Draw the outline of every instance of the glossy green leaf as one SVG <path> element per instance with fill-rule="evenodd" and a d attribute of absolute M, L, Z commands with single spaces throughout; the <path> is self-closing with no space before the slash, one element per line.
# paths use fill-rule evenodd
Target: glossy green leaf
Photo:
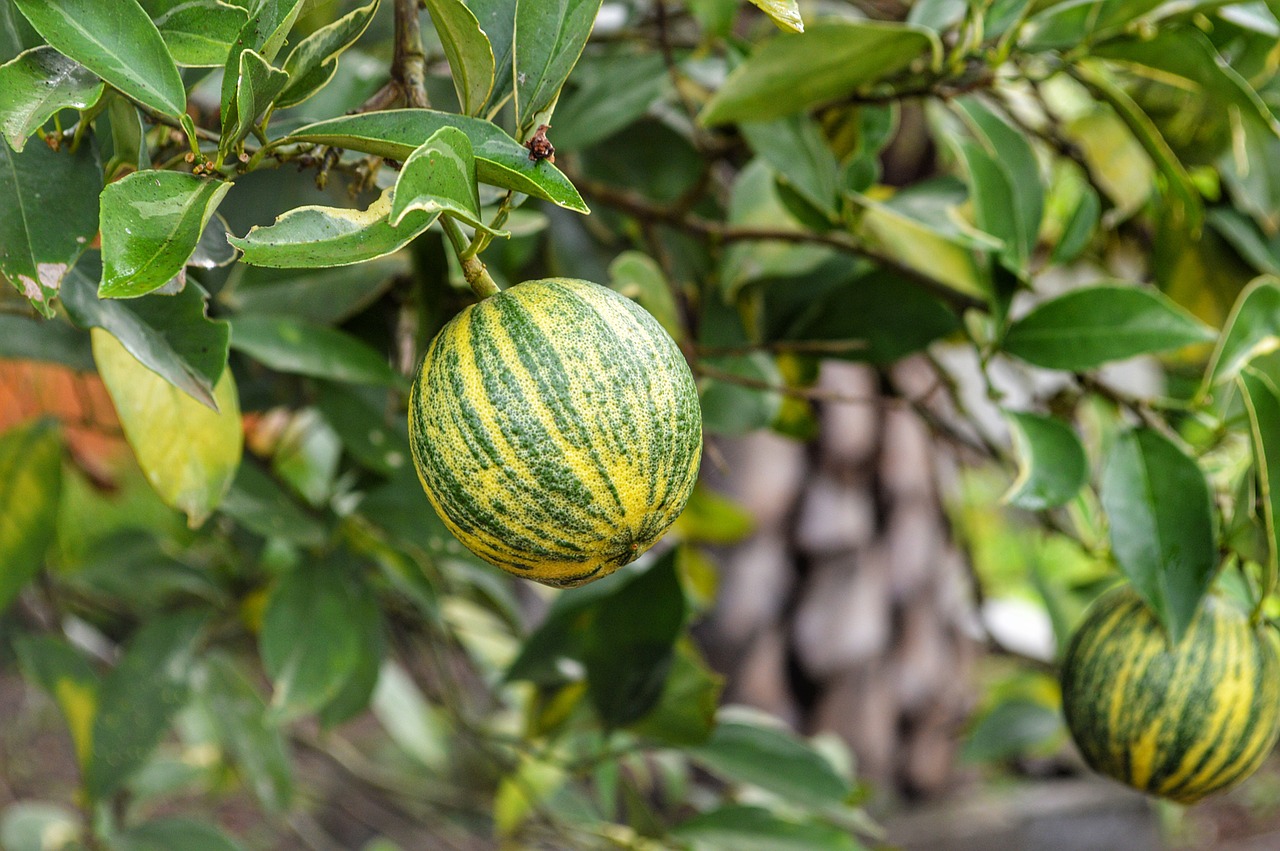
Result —
<path fill-rule="evenodd" d="M 111 97 L 107 107 L 107 115 L 110 126 L 111 155 L 107 167 L 107 174 L 115 174 L 118 166 L 126 166 L 131 170 L 142 170 L 151 166 L 141 113 L 135 105 L 122 96 L 116 95 Z"/>
<path fill-rule="evenodd" d="M 1207 370 L 1202 392 L 1206 392 L 1216 384 L 1232 379 L 1253 358 L 1280 348 L 1280 279 L 1267 275 L 1255 279 L 1240 295 L 1225 326 Z"/>
<path fill-rule="evenodd" d="M 263 619 L 260 647 L 264 667 L 274 684 L 272 708 L 283 716 L 293 718 L 319 709 L 338 695 L 356 665 L 363 646 L 363 625 L 357 622 L 362 613 L 370 612 L 363 598 L 370 592 L 358 579 L 351 566 L 337 558 L 301 566 L 288 573 L 271 591 Z"/>
<path fill-rule="evenodd" d="M 751 2 L 767 14 L 774 23 L 783 31 L 793 33 L 800 33 L 804 31 L 804 26 L 797 0 L 751 0 Z"/>
<path fill-rule="evenodd" d="M 243 847 L 209 822 L 179 817 L 166 817 L 142 823 L 127 830 L 113 840 L 113 848 L 119 851 L 171 851 L 180 847 L 184 851 L 243 851 Z"/>
<path fill-rule="evenodd" d="M 40 46 L 29 50 L 0 67 L 0 130 L 14 151 L 21 152 L 28 138 L 61 109 L 84 109 L 96 103 L 103 93 L 103 82 L 85 67 L 61 54 L 50 46 Z"/>
<path fill-rule="evenodd" d="M 640 719 L 659 703 L 673 659 L 674 647 L 687 613 L 685 598 L 676 571 L 675 550 L 669 550 L 650 567 L 619 590 L 602 601 L 586 634 L 583 661 L 586 667 L 589 696 L 606 728 L 623 727 Z"/>
<path fill-rule="evenodd" d="M 249 17 L 245 9 L 224 0 L 142 0 L 143 8 L 150 14 L 176 64 L 191 67 L 223 67 L 232 47 Z"/>
<path fill-rule="evenodd" d="M 858 193 L 849 196 L 858 209 L 853 232 L 859 242 L 886 255 L 906 268 L 923 274 L 962 294 L 983 299 L 989 297 L 991 286 L 976 244 L 936 228 L 888 204 L 878 202 Z"/>
<path fill-rule="evenodd" d="M 329 145 L 404 161 L 424 140 L 444 126 L 456 127 L 466 133 L 472 142 L 479 180 L 489 184 L 518 191 L 579 212 L 589 212 L 577 191 L 564 175 L 546 160 L 532 161 L 527 150 L 493 123 L 479 119 L 422 109 L 404 109 L 345 116 L 315 123 L 290 133 L 288 139 Z"/>
<path fill-rule="evenodd" d="M 803 35 L 784 35 L 773 38 L 760 47 L 730 75 L 698 117 L 706 126 L 737 121 L 766 121 L 799 112 L 811 106 L 853 93 L 865 86 L 889 78 L 923 56 L 931 66 L 937 66 L 943 51 L 939 40 L 933 30 L 897 23 L 832 18 L 813 23 Z"/>
<path fill-rule="evenodd" d="M 276 101 L 277 107 L 283 109 L 304 102 L 330 81 L 336 72 L 339 56 L 364 33 L 378 8 L 380 0 L 373 0 L 365 5 L 357 8 L 342 17 L 310 34 L 291 51 L 284 65 L 284 70 L 288 75 L 288 83 Z"/>
<path fill-rule="evenodd" d="M 246 528 L 266 538 L 277 538 L 304 546 L 317 547 L 323 544 L 329 534 L 326 526 L 301 506 L 273 479 L 251 462 L 240 465 L 229 491 L 219 506 L 219 510 L 237 521 Z"/>
<path fill-rule="evenodd" d="M 85 142 L 76 153 L 51 151 L 45 144 L 30 145 L 20 155 L 0 144 L 0 208 L 6 212 L 0 218 L 0 272 L 44 315 L 53 316 L 52 299 L 57 295 L 66 275 L 98 231 L 98 195 L 102 187 L 101 168 L 94 145 Z"/>
<path fill-rule="evenodd" d="M 232 49 L 225 62 L 221 93 L 221 103 L 225 123 L 227 110 L 235 108 L 235 93 L 241 66 L 241 54 L 246 51 L 255 51 L 268 63 L 273 62 L 281 49 L 304 4 L 304 0 L 268 0 L 252 5 L 250 16 L 237 36 Z"/>
<path fill-rule="evenodd" d="M 56 320 L 43 320 L 14 315 L 0 315 L 0 359 L 17 360 L 31 360 L 61 364 L 79 372 L 92 372 L 94 367 L 87 335 L 78 331 L 68 323 Z"/>
<path fill-rule="evenodd" d="M 49 44 L 66 56 L 82 65 L 130 97 L 158 111 L 177 118 L 185 113 L 186 95 L 180 75 L 157 28 L 136 0 L 114 0 L 109 4 L 97 0 L 12 0 Z"/>
<path fill-rule="evenodd" d="M 839 181 L 839 167 L 835 156 L 815 122 L 807 116 L 797 115 L 766 122 L 743 122 L 740 129 L 754 151 L 768 162 L 776 173 L 812 205 L 829 216 L 835 216 Z"/>
<path fill-rule="evenodd" d="M 494 58 L 494 82 L 488 103 L 491 113 L 497 109 L 497 105 L 510 95 L 512 84 L 512 54 L 517 0 L 466 0 L 468 8 L 473 12 L 490 45 Z"/>
<path fill-rule="evenodd" d="M 91 331 L 95 361 L 113 402 L 127 440 L 149 482 L 166 504 L 184 512 L 192 528 L 203 523 L 228 490 L 241 458 L 243 440 L 236 387 L 230 371 L 225 371 L 213 390 L 218 412 L 200 404 L 139 362 L 114 336 L 99 327 Z"/>
<path fill-rule="evenodd" d="M 725 679 L 707 666 L 692 641 L 683 639 L 677 642 L 672 665 L 658 702 L 643 718 L 630 726 L 632 732 L 664 744 L 678 746 L 698 745 L 707 741 L 715 726 L 715 716 Z"/>
<path fill-rule="evenodd" d="M 359 716 L 370 707 L 388 649 L 384 621 L 377 599 L 367 585 L 361 584 L 354 602 L 347 616 L 358 634 L 360 646 L 355 665 L 349 670 L 345 681 L 333 698 L 323 705 L 318 712 L 318 719 L 325 728 L 331 728 Z"/>
<path fill-rule="evenodd" d="M 410 263 L 406 253 L 398 253 L 357 265 L 327 269 L 279 270 L 240 264 L 232 272 L 228 283 L 219 294 L 219 300 L 237 312 L 274 315 L 286 315 L 323 324 L 335 324 L 351 317 L 369 306 L 393 284 L 397 277 L 408 274 Z"/>
<path fill-rule="evenodd" d="M 285 317 L 239 316 L 232 321 L 231 346 L 277 371 L 347 382 L 386 385 L 395 384 L 399 379 L 384 355 L 345 332 Z"/>
<path fill-rule="evenodd" d="M 1146 428 L 1128 431 L 1117 439 L 1104 464 L 1100 497 L 1109 523 L 1113 554 L 1126 575 L 1156 613 L 1173 641 L 1177 642 L 1190 623 L 1215 574 L 1217 562 L 1210 494 L 1204 475 L 1197 463 L 1163 435 Z"/>
<path fill-rule="evenodd" d="M 75 750 L 77 760 L 82 770 L 86 769 L 92 759 L 94 720 L 98 710 L 100 679 L 87 660 L 64 639 L 40 635 L 25 635 L 19 637 L 14 646 L 23 674 L 27 681 L 39 686 L 54 700 L 66 721 Z"/>
<path fill-rule="evenodd" d="M 167 730 L 174 714 L 186 704 L 190 694 L 188 677 L 199 636 L 207 617 L 202 611 L 162 615 L 147 621 L 130 640 L 118 664 L 102 681 L 93 727 L 92 756 L 85 778 L 85 789 L 94 800 L 104 800 L 123 785 L 130 775 L 142 765 Z"/>
<path fill-rule="evenodd" d="M 1271 379 L 1261 372 L 1245 367 L 1238 378 L 1244 404 L 1249 420 L 1251 441 L 1264 525 L 1268 540 L 1269 562 L 1273 576 L 1280 570 L 1280 456 L 1280 393 Z"/>
<path fill-rule="evenodd" d="M 479 116 L 493 89 L 495 78 L 495 55 L 488 37 L 479 24 L 475 13 L 461 0 L 427 0 L 426 5 L 449 62 L 454 86 L 463 114 Z"/>
<path fill-rule="evenodd" d="M 217 207 L 231 186 L 229 182 L 202 179 L 178 172 L 148 170 L 133 173 L 107 186 L 100 196 L 100 216 L 102 239 L 103 274 L 98 293 L 100 298 L 130 298 L 143 295 L 161 287 L 176 276 L 185 280 L 185 268 Z"/>
<path fill-rule="evenodd" d="M 47 421 L 38 421 L 0 433 L 0 613 L 4 612 L 19 592 L 35 575 L 44 562 L 44 556 L 54 538 L 61 487 L 62 443 L 58 427 Z"/>
<path fill-rule="evenodd" d="M 80 817 L 77 813 L 60 805 L 31 800 L 8 804 L 0 817 L 0 846 L 9 851 L 46 851 L 56 843 L 59 848 L 77 849 L 83 830 Z"/>
<path fill-rule="evenodd" d="M 769 791 L 807 807 L 841 804 L 851 792 L 850 785 L 817 750 L 778 725 L 760 723 L 753 717 L 740 717 L 731 713 L 721 719 L 708 742 L 689 751 L 690 757 L 725 780 L 750 784 Z"/>
<path fill-rule="evenodd" d="M 396 227 L 410 214 L 448 214 L 474 227 L 505 235 L 505 232 L 493 231 L 481 220 L 475 161 L 471 143 L 465 132 L 452 127 L 442 127 L 413 152 L 404 163 L 396 182 L 389 218 L 391 224 Z"/>
<path fill-rule="evenodd" d="M 365 211 L 321 206 L 305 206 L 288 211 L 277 218 L 274 224 L 266 227 L 254 226 L 243 238 L 229 236 L 228 241 L 242 252 L 245 263 L 278 268 L 317 268 L 350 265 L 383 257 L 401 249 L 431 226 L 440 213 L 415 211 L 404 217 L 397 227 L 388 222 L 393 194 L 389 189 Z"/>
<path fill-rule="evenodd" d="M 1029 510 L 1040 510 L 1065 504 L 1076 495 L 1087 480 L 1088 468 L 1086 455 L 1078 437 L 1068 425 L 1057 419 L 1034 414 L 1006 411 L 1018 460 L 1019 473 L 1003 500 L 1008 503 Z"/>
<path fill-rule="evenodd" d="M 201 714 L 221 749 L 238 769 L 245 784 L 264 808 L 273 813 L 281 813 L 289 807 L 293 794 L 292 768 L 283 733 L 276 719 L 271 718 L 255 684 L 227 657 L 217 652 L 205 655 L 195 681 L 196 698 L 192 706 Z"/>
<path fill-rule="evenodd" d="M 207 296 L 198 285 L 190 283 L 178 294 L 170 296 L 157 295 L 129 300 L 100 299 L 97 295 L 96 266 L 86 257 L 68 277 L 62 292 L 62 300 L 71 319 L 82 328 L 101 328 L 109 332 L 143 365 L 194 399 L 211 408 L 215 407 L 213 388 L 223 373 L 227 360 L 229 325 L 224 321 L 210 320 L 207 315 Z"/>
<path fill-rule="evenodd" d="M 654 316 L 673 339 L 678 341 L 684 338 L 685 334 L 672 288 L 657 261 L 643 252 L 631 250 L 620 253 L 610 264 L 608 269 L 611 288 L 634 300 Z"/>
<path fill-rule="evenodd" d="M 1091 186 L 1086 186 L 1083 193 L 1062 234 L 1053 248 L 1050 260 L 1056 264 L 1066 264 L 1076 259 L 1090 243 L 1101 220 L 1101 200 L 1096 190 Z"/>
<path fill-rule="evenodd" d="M 1214 339 L 1213 331 L 1159 292 L 1130 286 L 1102 285 L 1074 290 L 1040 305 L 1011 326 L 1004 341 L 1003 351 L 1036 365 L 1052 369 L 1079 371 L 1094 368 L 1104 363 L 1144 354 L 1166 351 Z"/>
<path fill-rule="evenodd" d="M 709 812 L 696 815 L 671 829 L 672 836 L 690 843 L 698 851 L 857 851 L 861 848 L 847 831 L 819 821 L 797 821 L 783 817 L 761 807 L 735 804 L 729 804 Z"/>
<path fill-rule="evenodd" d="M 517 0 L 513 46 L 514 100 L 516 120 L 520 138 L 525 138 L 532 133 L 540 116 L 554 107 L 562 86 L 582 53 L 601 5 L 601 0 Z"/>
<path fill-rule="evenodd" d="M 246 50 L 240 53 L 240 61 L 236 83 L 234 108 L 224 112 L 222 125 L 221 150 L 229 150 L 247 136 L 257 124 L 259 118 L 282 92 L 290 79 L 286 71 L 272 65 L 262 56 L 254 50 Z"/>

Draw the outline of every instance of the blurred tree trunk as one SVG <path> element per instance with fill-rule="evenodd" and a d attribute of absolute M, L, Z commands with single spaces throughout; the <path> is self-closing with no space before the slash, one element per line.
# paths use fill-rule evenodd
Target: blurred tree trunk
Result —
<path fill-rule="evenodd" d="M 809 733 L 834 732 L 848 742 L 858 759 L 858 773 L 881 790 L 914 798 L 939 794 L 952 780 L 957 741 L 972 702 L 969 674 L 975 653 L 968 571 L 951 538 L 939 495 L 939 473 L 945 474 L 947 460 L 911 409 L 884 398 L 877 373 L 868 367 L 831 361 L 824 365 L 819 386 L 833 394 L 868 399 L 866 404 L 824 403 L 819 411 L 820 435 L 807 445 L 766 432 L 719 442 L 704 462 L 712 486 L 744 503 L 758 521 L 752 538 L 717 555 L 722 569 L 719 599 L 702 635 L 713 665 L 730 677 L 725 699 L 765 708 Z"/>

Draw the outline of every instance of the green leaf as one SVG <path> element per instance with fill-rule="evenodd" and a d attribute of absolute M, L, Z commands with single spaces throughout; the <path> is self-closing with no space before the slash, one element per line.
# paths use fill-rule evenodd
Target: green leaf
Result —
<path fill-rule="evenodd" d="M 389 216 L 390 223 L 397 227 L 410 213 L 448 214 L 476 228 L 504 235 L 502 231 L 493 231 L 481 219 L 475 162 L 471 142 L 465 133 L 453 127 L 442 127 L 413 152 L 405 162 L 397 178 Z"/>
<path fill-rule="evenodd" d="M 117 851 L 170 851 L 179 847 L 185 851 L 243 851 L 243 847 L 212 824 L 187 818 L 167 817 L 142 823 L 124 832 L 113 840 L 113 848 Z"/>
<path fill-rule="evenodd" d="M 1062 234 L 1053 248 L 1050 260 L 1055 264 L 1066 264 L 1076 259 L 1090 243 L 1101 219 L 1101 201 L 1097 192 L 1092 186 L 1086 186 L 1078 204 L 1075 209 Z"/>
<path fill-rule="evenodd" d="M 103 93 L 103 83 L 97 76 L 81 65 L 48 46 L 40 46 L 27 51 L 0 67 L 0 131 L 13 149 L 21 153 L 28 138 L 40 128 L 60 109 L 85 109 L 96 103 Z"/>
<path fill-rule="evenodd" d="M 227 284 L 219 294 L 219 299 L 236 312 L 250 314 L 286 315 L 326 325 L 339 323 L 361 312 L 388 290 L 398 277 L 410 273 L 410 261 L 405 253 L 398 253 L 357 265 L 315 270 L 278 270 L 241 264 L 234 268 Z"/>
<path fill-rule="evenodd" d="M 79 372 L 93 372 L 94 366 L 87 336 L 74 328 L 68 323 L 56 320 L 43 320 L 14 315 L 0 315 L 0 359 L 19 360 L 32 360 L 61 364 Z"/>
<path fill-rule="evenodd" d="M 931 295 L 905 281 L 896 272 L 874 271 L 840 283 L 819 295 L 815 289 L 811 303 L 795 319 L 782 335 L 782 339 L 794 343 L 795 350 L 803 352 L 807 349 L 823 356 L 890 364 L 957 330 L 960 322 L 953 312 Z M 824 267 L 797 283 L 817 284 L 820 276 L 829 278 L 831 272 Z M 789 283 L 782 281 L 776 287 L 786 287 Z M 843 344 L 849 344 L 845 350 L 838 348 Z"/>
<path fill-rule="evenodd" d="M 1105 363 L 1144 354 L 1166 351 L 1213 339 L 1213 331 L 1162 294 L 1153 290 L 1121 285 L 1100 285 L 1074 290 L 1040 305 L 1012 325 L 1004 340 L 1003 351 L 1044 368 L 1078 371 L 1090 369 Z"/>
<path fill-rule="evenodd" d="M 785 32 L 801 33 L 805 30 L 797 0 L 751 0 L 751 2 L 765 12 L 778 27 Z"/>
<path fill-rule="evenodd" d="M 442 44 L 451 69 L 453 82 L 463 114 L 474 116 L 479 115 L 493 90 L 495 79 L 495 55 L 488 37 L 481 28 L 476 16 L 461 0 L 426 0 L 426 6 Z"/>
<path fill-rule="evenodd" d="M 578 212 L 589 212 L 577 191 L 564 175 L 546 160 L 532 161 L 526 149 L 490 121 L 421 109 L 403 109 L 344 116 L 308 125 L 289 134 L 288 139 L 335 146 L 403 161 L 425 140 L 442 127 L 453 126 L 465 132 L 472 142 L 479 180 L 492 185 L 521 192 Z"/>
<path fill-rule="evenodd" d="M 401 249 L 431 226 L 439 214 L 415 211 L 404 217 L 398 226 L 391 225 L 388 219 L 392 202 L 392 191 L 388 190 L 365 211 L 320 206 L 304 206 L 285 212 L 269 227 L 254 226 L 243 238 L 228 235 L 228 241 L 242 252 L 245 263 L 278 268 L 318 268 L 349 265 L 383 257 Z"/>
<path fill-rule="evenodd" d="M 445 712 L 428 703 L 404 668 L 392 661 L 386 661 L 383 666 L 372 704 L 373 713 L 395 743 L 406 753 L 425 766 L 435 770 L 445 770 L 451 745 L 449 723 Z"/>
<path fill-rule="evenodd" d="M 767 161 L 780 178 L 817 209 L 831 217 L 835 217 L 839 183 L 839 167 L 834 154 L 826 142 L 816 122 L 804 115 L 796 115 L 767 122 L 743 122 L 740 128 L 753 150 Z"/>
<path fill-rule="evenodd" d="M 933 30 L 898 23 L 834 19 L 827 19 L 812 24 L 803 35 L 780 35 L 760 46 L 727 79 L 698 117 L 703 124 L 712 125 L 738 121 L 766 121 L 799 112 L 809 107 L 855 92 L 868 85 L 891 77 L 924 55 L 932 68 L 937 66 L 942 56 L 942 45 Z"/>
<path fill-rule="evenodd" d="M 280 433 L 271 458 L 271 471 L 309 506 L 319 509 L 327 505 L 334 494 L 342 446 L 339 436 L 314 408 L 304 408 L 291 416 Z"/>
<path fill-rule="evenodd" d="M 255 686 L 229 658 L 219 653 L 205 655 L 194 679 L 196 692 L 194 706 L 202 715 L 220 746 L 235 762 L 246 785 L 268 811 L 279 813 L 288 808 L 293 794 L 292 768 L 281 729 L 268 715 L 266 707 Z"/>
<path fill-rule="evenodd" d="M 0 846 L 9 851 L 48 851 L 52 848 L 65 848 L 71 851 L 78 849 L 82 831 L 79 815 L 59 805 L 34 801 L 23 801 L 7 805 L 0 820 Z"/>
<path fill-rule="evenodd" d="M 782 394 L 769 388 L 783 386 L 783 380 L 774 361 L 762 352 L 749 355 L 722 356 L 703 358 L 701 363 L 715 372 L 704 370 L 703 379 L 699 382 L 701 410 L 704 430 L 711 434 L 740 435 L 768 426 L 778 414 L 782 403 Z"/>
<path fill-rule="evenodd" d="M 819 752 L 778 725 L 759 723 L 755 718 L 722 711 L 722 717 L 709 741 L 688 751 L 690 757 L 725 780 L 750 784 L 774 793 L 807 807 L 842 804 L 851 792 L 850 785 Z"/>
<path fill-rule="evenodd" d="M 1115 32 L 1136 18 L 1145 14 L 1161 4 L 1162 0 L 1068 0 L 1045 7 L 1028 21 L 1021 40 L 1023 46 L 1032 51 L 1060 48 L 1074 48 L 1085 42 Z"/>
<path fill-rule="evenodd" d="M 177 118 L 185 113 L 186 95 L 180 75 L 156 27 L 136 0 L 115 0 L 109 4 L 94 0 L 12 0 L 35 28 L 57 51 L 79 63 L 128 96 L 162 113 Z"/>
<path fill-rule="evenodd" d="M 241 52 L 235 91 L 235 107 L 224 112 L 223 117 L 220 150 L 229 151 L 249 134 L 262 114 L 268 109 L 289 82 L 289 75 L 283 70 L 272 65 L 253 49 Z"/>
<path fill-rule="evenodd" d="M 54 539 L 61 487 L 62 442 L 58 428 L 47 420 L 10 429 L 0 435 L 0 613 L 7 609 L 20 590 L 33 578 L 44 562 L 44 556 Z"/>
<path fill-rule="evenodd" d="M 357 663 L 364 646 L 364 625 L 357 622 L 363 612 L 367 616 L 371 606 L 366 599 L 369 592 L 349 564 L 339 558 L 302 565 L 289 573 L 271 590 L 263 619 L 260 647 L 264 667 L 274 684 L 272 708 L 284 718 L 294 718 L 319 709 L 338 695 Z"/>
<path fill-rule="evenodd" d="M 1001 702 L 983 716 L 966 737 L 962 751 L 962 758 L 969 762 L 986 762 L 1008 759 L 1023 755 L 1030 750 L 1044 747 L 1046 743 L 1062 738 L 1063 722 L 1058 710 L 1043 703 L 1025 698 L 1013 698 Z"/>
<path fill-rule="evenodd" d="M 133 103 L 118 95 L 112 95 L 107 106 L 107 115 L 110 126 L 111 158 L 107 166 L 108 174 L 115 174 L 118 167 L 122 165 L 128 166 L 132 170 L 140 170 L 150 168 L 150 160 L 141 113 Z"/>
<path fill-rule="evenodd" d="M 673 649 L 687 613 L 685 598 L 675 568 L 675 550 L 669 550 L 650 567 L 615 593 L 601 601 L 585 637 L 584 656 L 590 698 L 605 726 L 611 729 L 625 726 L 639 720 L 660 701 L 673 658 Z"/>
<path fill-rule="evenodd" d="M 170 296 L 155 295 L 126 301 L 98 298 L 94 263 L 87 257 L 68 277 L 62 291 L 62 300 L 71 319 L 82 328 L 100 328 L 110 333 L 143 365 L 194 399 L 212 409 L 216 407 L 213 388 L 222 375 L 227 361 L 229 326 L 225 321 L 210 320 L 207 315 L 207 296 L 199 286 L 191 282 L 178 294 Z"/>
<path fill-rule="evenodd" d="M 143 7 L 150 14 L 176 64 L 191 67 L 223 67 L 232 47 L 248 19 L 248 13 L 241 7 L 222 0 L 142 0 Z"/>
<path fill-rule="evenodd" d="M 1178 641 L 1190 623 L 1215 574 L 1217 565 L 1209 487 L 1199 466 L 1167 438 L 1149 429 L 1134 429 L 1120 436 L 1108 455 L 1103 468 L 1100 497 L 1109 522 L 1113 554 L 1126 575 L 1161 620 L 1173 641 Z"/>
<path fill-rule="evenodd" d="M 130 298 L 143 295 L 163 286 L 175 277 L 185 282 L 185 269 L 217 207 L 231 186 L 229 182 L 204 180 L 178 172 L 148 170 L 133 173 L 107 186 L 100 196 L 100 217 L 102 236 L 103 275 L 98 293 L 100 298 Z"/>
<path fill-rule="evenodd" d="M 1018 476 L 1003 499 L 1006 503 L 1030 510 L 1040 510 L 1065 504 L 1076 495 L 1086 482 L 1088 475 L 1087 457 L 1079 439 L 1069 426 L 1055 418 L 1026 413 L 1004 411 L 1010 424 L 1019 467 Z"/>
<path fill-rule="evenodd" d="M 601 0 L 517 0 L 513 41 L 514 98 L 516 122 L 521 139 L 531 135 L 540 116 L 553 109 L 561 88 L 582 53 L 601 5 Z"/>
<path fill-rule="evenodd" d="M 629 250 L 618 254 L 610 264 L 608 270 L 611 288 L 639 303 L 647 311 L 654 316 L 673 339 L 679 341 L 685 336 L 672 288 L 658 263 L 648 255 L 639 251 Z"/>
<path fill-rule="evenodd" d="M 362 393 L 359 388 L 325 382 L 320 387 L 316 404 L 320 413 L 339 436 L 348 452 L 359 462 L 372 471 L 389 476 L 408 464 L 407 443 L 400 433 L 388 425 L 386 397 L 385 392 L 379 392 L 375 398 L 382 404 L 374 404 L 369 393 Z"/>
<path fill-rule="evenodd" d="M 6 211 L 0 220 L 0 272 L 45 316 L 53 316 L 52 299 L 57 295 L 66 275 L 98 231 L 98 195 L 102 187 L 101 168 L 94 145 L 85 142 L 76 153 L 53 151 L 45 144 L 30 145 L 20 155 L 0 144 L 0 208 Z"/>
<path fill-rule="evenodd" d="M 198 638 L 206 619 L 204 612 L 187 612 L 160 616 L 146 622 L 130 641 L 119 663 L 102 681 L 93 727 L 92 754 L 85 780 L 86 791 L 94 800 L 104 800 L 121 787 L 131 774 L 142 765 L 168 728 L 174 714 L 186 704 L 190 694 L 188 678 Z"/>
<path fill-rule="evenodd" d="M 22 635 L 15 641 L 14 648 L 25 679 L 45 691 L 57 704 L 67 724 L 75 749 L 77 760 L 83 772 L 88 766 L 92 758 L 94 720 L 98 710 L 100 683 L 98 676 L 87 660 L 68 643 L 62 639 L 35 635 Z"/>
<path fill-rule="evenodd" d="M 236 37 L 234 45 L 225 62 L 220 100 L 225 122 L 227 111 L 235 109 L 235 94 L 241 66 L 241 53 L 254 50 L 268 63 L 275 60 L 303 6 L 303 0 L 264 0 L 253 5 L 250 16 Z"/>
<path fill-rule="evenodd" d="M 696 851 L 857 851 L 860 847 L 846 831 L 821 822 L 786 819 L 761 807 L 732 804 L 693 817 L 675 826 L 671 832 L 673 836 L 692 843 Z"/>
<path fill-rule="evenodd" d="M 321 707 L 318 720 L 327 729 L 356 717 L 369 707 L 379 679 L 387 649 L 384 621 L 378 602 L 370 589 L 362 582 L 357 598 L 346 616 L 358 634 L 360 647 L 355 663 L 347 673 L 345 682 L 332 699 Z"/>
<path fill-rule="evenodd" d="M 338 57 L 364 33 L 378 8 L 379 0 L 373 0 L 364 6 L 355 9 L 344 16 L 310 34 L 291 51 L 283 67 L 288 76 L 288 83 L 276 101 L 277 108 L 288 108 L 304 102 L 330 81 L 337 69 Z"/>
<path fill-rule="evenodd" d="M 746 508 L 737 502 L 698 483 L 691 495 L 684 511 L 676 521 L 675 528 L 679 533 L 682 541 L 694 544 L 726 545 L 740 542 L 751 534 L 755 525 L 753 516 Z"/>
<path fill-rule="evenodd" d="M 393 385 L 400 380 L 383 355 L 345 332 L 286 317 L 240 316 L 233 319 L 231 345 L 271 368 L 283 372 L 354 383 Z"/>
<path fill-rule="evenodd" d="M 702 744 L 709 738 L 714 728 L 716 711 L 725 679 L 708 667 L 692 641 L 683 639 L 676 643 L 676 652 L 660 698 L 655 706 L 641 719 L 629 727 L 631 731 L 654 741 L 679 747 Z"/>
<path fill-rule="evenodd" d="M 1253 358 L 1280 348 L 1280 279 L 1267 275 L 1254 279 L 1238 298 L 1227 321 L 1206 373 L 1201 394 L 1206 393 L 1215 385 L 1233 378 Z"/>
<path fill-rule="evenodd" d="M 906 268 L 927 276 L 962 294 L 983 299 L 989 298 L 991 287 L 984 263 L 978 252 L 980 246 L 975 242 L 944 231 L 910 215 L 892 205 L 878 202 L 858 193 L 848 193 L 848 197 L 858 210 L 852 230 L 859 242 L 886 255 Z"/>
<path fill-rule="evenodd" d="M 319 547 L 328 537 L 326 526 L 305 510 L 273 479 L 252 463 L 242 463 L 230 488 L 218 509 L 248 529 L 266 538 L 276 538 L 309 547 Z"/>
<path fill-rule="evenodd" d="M 1280 530 L 1277 525 L 1280 520 L 1280 395 L 1271 379 L 1262 373 L 1246 367 L 1238 378 L 1245 408 L 1249 417 L 1250 433 L 1264 525 L 1267 534 L 1270 572 L 1274 577 L 1280 569 Z"/>
<path fill-rule="evenodd" d="M 164 503 L 185 513 L 193 529 L 205 520 L 227 492 L 241 459 L 243 439 L 236 386 L 230 371 L 225 371 L 213 390 L 218 412 L 197 402 L 138 361 L 114 336 L 99 327 L 91 330 L 94 357 L 128 441 L 146 477 Z"/>
<path fill-rule="evenodd" d="M 516 0 L 466 0 L 468 8 L 473 12 L 490 45 L 494 58 L 494 81 L 488 105 L 493 109 L 509 93 L 512 83 L 512 55 L 516 8 Z"/>

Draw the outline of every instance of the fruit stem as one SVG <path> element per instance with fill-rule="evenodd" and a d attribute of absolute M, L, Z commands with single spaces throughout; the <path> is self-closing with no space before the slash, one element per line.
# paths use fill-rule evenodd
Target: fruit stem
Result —
<path fill-rule="evenodd" d="M 447 215 L 441 215 L 440 220 L 443 229 L 453 246 L 461 264 L 465 280 L 478 298 L 482 299 L 498 294 L 500 290 L 489 274 L 485 265 L 477 256 L 467 254 L 467 241 L 456 222 Z"/>

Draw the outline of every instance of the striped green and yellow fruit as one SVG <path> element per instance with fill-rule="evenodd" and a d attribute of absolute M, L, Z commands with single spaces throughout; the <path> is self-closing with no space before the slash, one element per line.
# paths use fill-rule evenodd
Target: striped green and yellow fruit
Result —
<path fill-rule="evenodd" d="M 1063 705 L 1069 730 L 1088 764 L 1098 772 L 1146 792 L 1188 804 L 1244 780 L 1258 768 L 1274 746 L 1280 726 L 1280 664 L 1271 637 L 1229 601 L 1210 595 L 1180 642 L 1172 646 L 1154 613 L 1130 586 L 1108 592 L 1095 603 L 1068 646 L 1062 670 Z"/>
<path fill-rule="evenodd" d="M 558 587 L 571 587 L 606 575 L 631 561 L 654 544 L 681 513 L 697 478 L 702 440 L 699 400 L 692 376 L 678 347 L 652 316 L 630 300 L 602 286 L 583 281 L 557 278 L 522 283 L 462 310 L 433 340 L 416 375 L 408 408 L 412 453 L 422 484 L 433 506 L 456 537 L 480 558 L 515 574 Z"/>

